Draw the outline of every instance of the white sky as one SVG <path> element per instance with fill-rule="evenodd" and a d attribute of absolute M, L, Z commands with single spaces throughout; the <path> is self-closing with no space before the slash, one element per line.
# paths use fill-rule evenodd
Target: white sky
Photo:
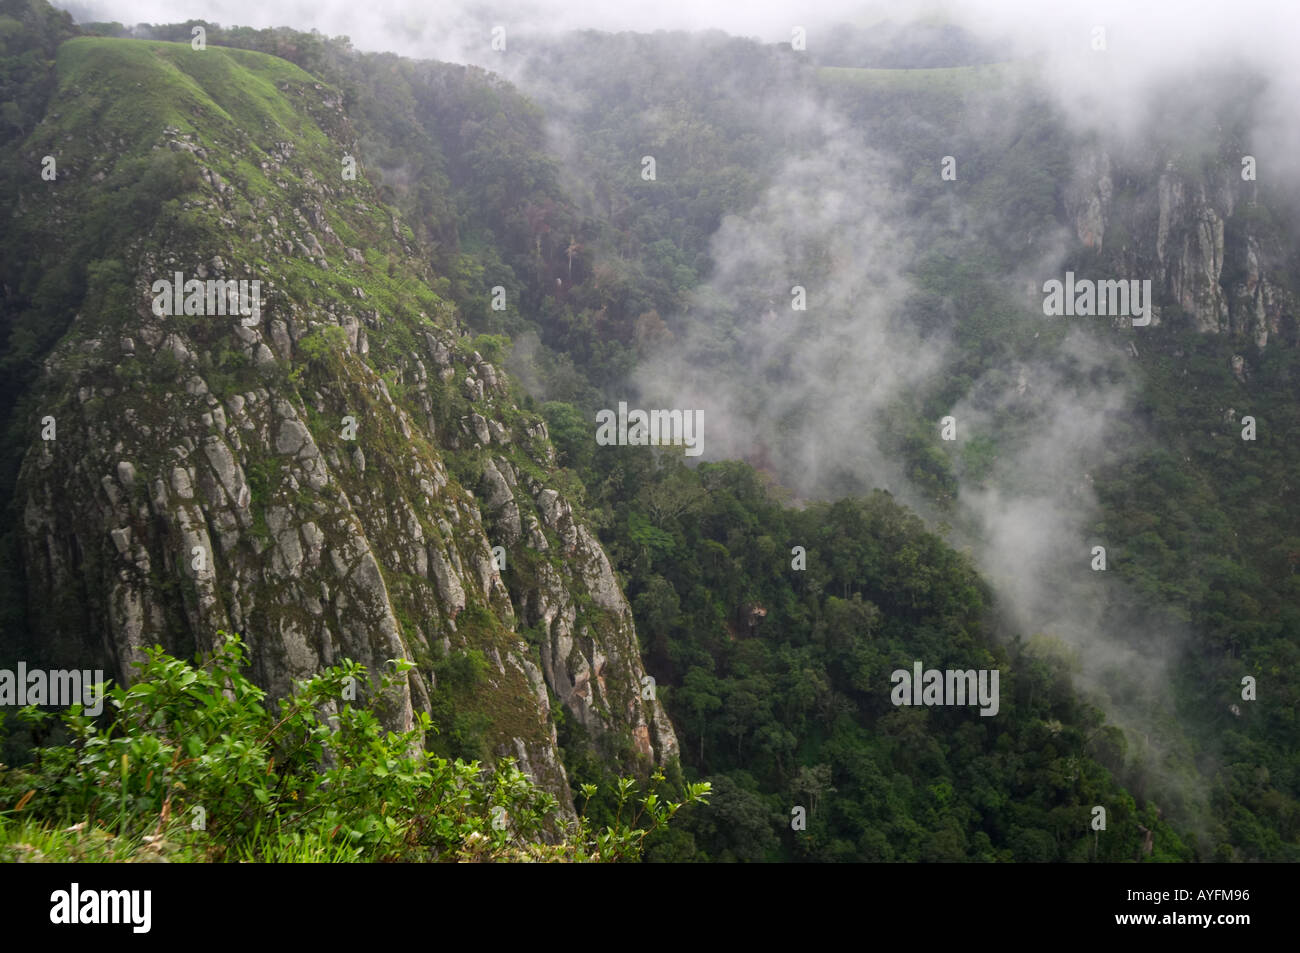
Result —
<path fill-rule="evenodd" d="M 538 29 L 636 30 L 717 28 L 733 34 L 773 41 L 789 40 L 791 26 L 804 26 L 815 45 L 817 28 L 847 21 L 867 26 L 880 20 L 935 16 L 955 20 L 983 34 L 1009 34 L 1034 45 L 1051 45 L 1064 36 L 1097 24 L 1106 25 L 1112 40 L 1153 61 L 1193 63 L 1229 48 L 1243 50 L 1267 62 L 1282 64 L 1294 59 L 1300 44 L 1300 3 L 1295 0 L 893 0 L 887 3 L 846 0 L 605 0 L 591 3 L 578 0 L 365 0 L 71 0 L 57 4 L 91 14 L 81 18 L 160 23 L 202 18 L 227 25 L 288 26 L 350 36 L 359 48 L 431 56 L 451 38 L 480 32 L 485 40 L 492 25 L 505 25 L 508 35 Z"/>

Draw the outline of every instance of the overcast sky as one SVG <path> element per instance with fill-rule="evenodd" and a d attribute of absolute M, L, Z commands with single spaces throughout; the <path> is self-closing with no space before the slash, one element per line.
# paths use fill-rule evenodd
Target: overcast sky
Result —
<path fill-rule="evenodd" d="M 1300 39 L 1300 3 L 1290 0 L 983 0 L 894 0 L 884 3 L 856 0 L 660 0 L 638 3 L 633 0 L 506 0 L 435 2 L 426 0 L 189 0 L 80 0 L 56 3 L 84 19 L 161 23 L 200 18 L 229 25 L 313 27 L 329 35 L 346 34 L 361 48 L 422 56 L 449 55 L 448 40 L 478 34 L 486 45 L 491 27 L 497 23 L 522 36 L 534 29 L 656 30 L 713 28 L 770 41 L 788 40 L 793 25 L 806 27 L 811 45 L 816 43 L 816 31 L 845 21 L 867 26 L 885 19 L 903 20 L 921 16 L 952 19 L 985 35 L 1010 35 L 1026 45 L 1053 46 L 1094 25 L 1107 25 L 1110 43 L 1156 64 L 1173 60 L 1192 64 L 1231 48 L 1280 65 L 1294 58 Z"/>

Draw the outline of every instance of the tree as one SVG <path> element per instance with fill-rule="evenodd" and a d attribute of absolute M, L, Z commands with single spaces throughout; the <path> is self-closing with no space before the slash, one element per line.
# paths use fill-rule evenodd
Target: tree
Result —
<path fill-rule="evenodd" d="M 722 701 L 718 693 L 718 682 L 711 672 L 696 666 L 688 671 L 678 692 L 682 704 L 694 713 L 699 741 L 699 757 L 698 764 L 702 768 L 704 764 L 704 742 L 707 716 L 721 708 Z"/>

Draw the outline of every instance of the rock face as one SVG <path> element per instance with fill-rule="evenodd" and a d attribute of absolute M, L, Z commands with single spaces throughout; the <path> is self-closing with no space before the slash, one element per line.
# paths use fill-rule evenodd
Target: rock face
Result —
<path fill-rule="evenodd" d="M 275 697 L 289 693 L 293 681 L 349 657 L 378 673 L 389 659 L 409 659 L 417 665 L 382 707 L 391 727 L 409 727 L 415 710 L 476 714 L 490 755 L 514 757 L 567 807 L 571 802 L 550 705 L 554 697 L 606 752 L 646 766 L 675 756 L 678 742 L 660 704 L 648 693 L 630 609 L 600 545 L 552 482 L 556 458 L 543 422 L 515 406 L 505 374 L 467 346 L 453 307 L 418 282 L 427 277 L 406 233 L 361 180 L 338 186 L 337 156 L 357 149 L 333 92 L 302 74 L 276 87 L 307 128 L 290 134 L 272 114 L 253 138 L 214 119 L 200 132 L 169 127 L 142 149 L 178 153 L 198 174 L 180 199 L 197 220 L 162 246 L 145 236 L 123 254 L 133 281 L 129 318 L 86 311 L 47 359 L 39 404 L 58 422 L 56 440 L 33 439 L 18 482 L 31 627 L 54 656 L 101 664 L 125 682 L 149 645 L 184 654 L 211 651 L 220 629 L 244 634 L 257 681 Z M 262 280 L 261 320 L 247 328 L 237 315 L 159 316 L 150 308 L 149 284 L 176 273 Z M 125 158 L 88 127 L 70 167 L 110 172 Z M 439 685 L 440 664 L 472 654 L 488 662 L 474 686 Z M 80 196 L 74 184 L 31 213 L 74 221 Z M 69 88 L 50 108 L 71 115 L 82 92 Z M 262 58 L 247 54 L 232 69 L 255 70 Z M 387 258 L 387 271 L 366 265 L 372 251 Z"/>
<path fill-rule="evenodd" d="M 514 558 L 528 560 L 536 570 L 536 585 L 513 593 L 522 606 L 525 624 L 541 630 L 540 657 L 547 684 L 582 726 L 598 736 L 630 727 L 630 742 L 637 755 L 649 758 L 677 754 L 677 742 L 663 709 L 645 699 L 646 676 L 640 664 L 631 611 L 614 576 L 606 554 L 585 526 L 576 521 L 567 500 L 534 478 L 520 473 L 507 459 L 499 458 L 488 463 L 495 493 L 487 502 L 502 536 L 516 541 Z M 521 536 L 518 497 L 529 511 L 530 539 L 540 539 L 542 551 L 559 554 L 560 560 L 538 560 Z M 573 592 L 584 592 L 593 607 L 580 611 Z M 547 542 L 546 530 L 558 537 L 557 546 Z"/>
<path fill-rule="evenodd" d="M 1121 167 L 1102 149 L 1091 149 L 1078 161 L 1074 179 L 1065 193 L 1065 209 L 1075 236 L 1084 247 L 1097 251 L 1103 268 L 1117 277 L 1151 278 L 1157 304 L 1153 323 L 1181 312 L 1199 332 L 1228 334 L 1253 341 L 1260 349 L 1278 337 L 1292 344 L 1297 340 L 1297 299 L 1281 276 L 1289 270 L 1284 250 L 1265 257 L 1260 248 L 1279 248 L 1278 242 L 1265 240 L 1260 232 L 1267 217 L 1257 202 L 1256 183 L 1242 180 L 1239 168 L 1225 160 L 1210 171 L 1192 172 L 1179 169 L 1171 160 L 1156 168 Z M 1136 199 L 1120 203 L 1111 202 L 1117 179 L 1136 185 Z"/>
<path fill-rule="evenodd" d="M 1104 150 L 1087 153 L 1076 169 L 1075 178 L 1065 193 L 1066 213 L 1071 217 L 1078 240 L 1086 247 L 1100 249 L 1103 243 L 1106 221 L 1109 214 L 1113 191 L 1109 156 Z"/>

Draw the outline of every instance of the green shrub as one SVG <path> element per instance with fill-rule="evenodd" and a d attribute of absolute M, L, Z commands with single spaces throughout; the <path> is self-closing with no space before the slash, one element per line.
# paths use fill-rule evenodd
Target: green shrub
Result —
<path fill-rule="evenodd" d="M 396 732 L 383 728 L 373 708 L 402 685 L 412 664 L 396 660 L 374 686 L 363 667 L 349 661 L 300 682 L 274 715 L 263 703 L 266 693 L 241 674 L 248 661 L 240 638 L 220 633 L 226 640 L 208 660 L 195 666 L 152 648 L 135 685 L 106 693 L 114 715 L 95 721 L 76 704 L 60 716 L 72 742 L 36 749 L 32 765 L 17 769 L 0 768 L 0 862 L 40 854 L 54 859 L 125 860 L 153 851 L 180 860 L 617 860 L 638 858 L 645 834 L 664 825 L 680 806 L 660 799 L 654 780 L 631 824 L 616 823 L 594 833 L 584 821 L 565 823 L 557 815 L 557 799 L 536 787 L 508 758 L 490 770 L 477 762 L 447 761 L 422 750 L 423 735 L 433 729 L 426 714 L 418 713 L 412 730 Z M 18 711 L 21 720 L 40 724 L 55 716 L 30 707 Z M 706 800 L 708 785 L 688 786 L 685 803 Z M 619 796 L 627 800 L 634 781 L 620 782 Z M 369 705 L 344 700 L 366 695 Z"/>

